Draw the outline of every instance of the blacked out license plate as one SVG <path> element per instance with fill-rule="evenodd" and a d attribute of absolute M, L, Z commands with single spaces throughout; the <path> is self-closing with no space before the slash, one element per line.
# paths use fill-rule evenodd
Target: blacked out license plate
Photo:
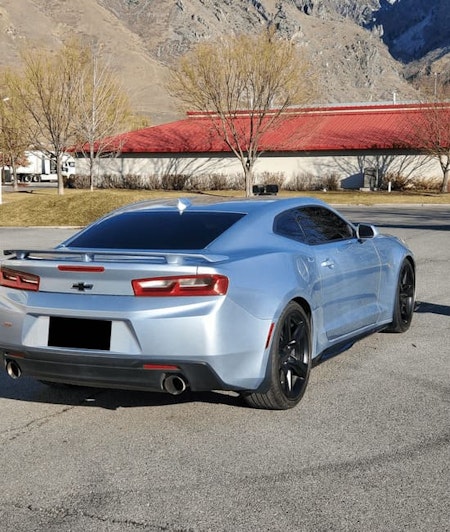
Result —
<path fill-rule="evenodd" d="M 76 318 L 50 317 L 48 342 L 48 346 L 100 350 L 110 350 L 111 334 L 112 321 Z"/>

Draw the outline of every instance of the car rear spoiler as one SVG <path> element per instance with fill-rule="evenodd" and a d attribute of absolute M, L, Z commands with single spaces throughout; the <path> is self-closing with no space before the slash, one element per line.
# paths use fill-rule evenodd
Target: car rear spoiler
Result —
<path fill-rule="evenodd" d="M 15 255 L 10 259 L 27 260 L 66 260 L 82 262 L 114 261 L 127 262 L 157 262 L 171 264 L 195 262 L 216 263 L 229 259 L 224 255 L 195 253 L 193 252 L 178 252 L 130 250 L 93 250 L 53 249 L 50 250 L 4 250 L 4 255 Z"/>

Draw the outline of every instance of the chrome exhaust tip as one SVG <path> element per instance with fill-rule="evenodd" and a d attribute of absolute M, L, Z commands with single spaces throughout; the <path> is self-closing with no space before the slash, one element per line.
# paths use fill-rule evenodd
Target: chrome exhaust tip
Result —
<path fill-rule="evenodd" d="M 6 371 L 9 377 L 13 379 L 17 379 L 21 377 L 22 373 L 20 366 L 14 361 L 10 360 L 6 362 Z"/>
<path fill-rule="evenodd" d="M 185 391 L 187 387 L 187 382 L 182 376 L 178 375 L 170 375 L 164 379 L 163 384 L 163 389 L 168 393 L 172 395 L 179 395 Z"/>

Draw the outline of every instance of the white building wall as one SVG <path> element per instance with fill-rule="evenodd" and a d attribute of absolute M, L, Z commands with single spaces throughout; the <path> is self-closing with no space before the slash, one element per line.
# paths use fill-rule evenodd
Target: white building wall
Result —
<path fill-rule="evenodd" d="M 380 174 L 399 173 L 405 177 L 441 178 L 441 171 L 437 160 L 423 156 L 401 155 L 321 156 L 275 156 L 261 155 L 254 167 L 255 182 L 268 178 L 267 173 L 283 179 L 284 185 L 308 177 L 319 181 L 331 175 L 337 175 L 343 188 L 359 188 L 364 186 L 363 175 L 366 168 L 379 168 Z M 177 155 L 171 156 L 153 156 L 145 157 L 140 154 L 100 159 L 96 167 L 96 175 L 100 177 L 108 175 L 120 178 L 126 176 L 138 176 L 143 179 L 176 175 L 186 175 L 192 178 L 216 174 L 231 177 L 244 174 L 240 162 L 234 155 L 223 157 L 189 157 Z M 78 157 L 76 164 L 76 174 L 81 175 L 88 175 L 88 161 Z"/>

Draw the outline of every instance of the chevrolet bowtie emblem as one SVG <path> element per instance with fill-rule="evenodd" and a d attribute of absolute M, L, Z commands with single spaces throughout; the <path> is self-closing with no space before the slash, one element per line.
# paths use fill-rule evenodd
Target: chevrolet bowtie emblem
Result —
<path fill-rule="evenodd" d="M 94 285 L 82 282 L 81 282 L 77 283 L 72 284 L 72 288 L 77 290 L 81 292 L 83 292 L 87 290 L 90 290 L 94 287 L 92 286 Z"/>

